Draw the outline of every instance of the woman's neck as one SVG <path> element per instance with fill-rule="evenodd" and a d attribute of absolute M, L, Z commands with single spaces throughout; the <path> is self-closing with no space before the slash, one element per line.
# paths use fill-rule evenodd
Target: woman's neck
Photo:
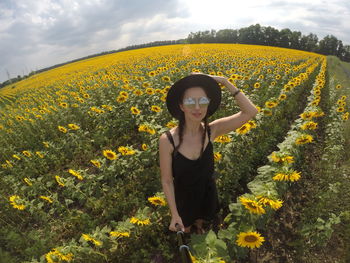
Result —
<path fill-rule="evenodd" d="M 197 135 L 202 133 L 203 127 L 201 123 L 202 122 L 193 122 L 187 121 L 184 126 L 184 134 L 189 135 L 187 136 L 193 137 L 197 136 Z"/>

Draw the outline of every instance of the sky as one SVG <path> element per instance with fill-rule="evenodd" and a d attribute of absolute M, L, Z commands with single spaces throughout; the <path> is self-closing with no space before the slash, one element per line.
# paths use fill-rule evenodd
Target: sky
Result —
<path fill-rule="evenodd" d="M 311 33 L 316 34 L 320 40 L 327 35 L 333 35 L 346 44 L 350 45 L 350 1 L 344 0 L 323 1 L 319 0 L 263 0 L 247 0 L 243 1 L 229 0 L 77 0 L 0 0 L 0 83 L 18 75 L 26 75 L 33 71 L 86 56 L 117 49 L 132 45 L 164 40 L 174 40 L 186 38 L 190 33 L 207 30 L 238 29 L 259 23 L 262 26 L 270 26 L 280 30 L 287 27 L 293 31 L 299 31 L 304 35 Z"/>

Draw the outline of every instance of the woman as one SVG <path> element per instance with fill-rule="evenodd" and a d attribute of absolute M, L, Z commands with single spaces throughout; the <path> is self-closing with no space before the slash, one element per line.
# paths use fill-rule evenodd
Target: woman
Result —
<path fill-rule="evenodd" d="M 175 232 L 177 223 L 185 233 L 189 233 L 193 225 L 197 228 L 197 233 L 204 233 L 202 226 L 204 221 L 212 220 L 219 210 L 219 204 L 215 181 L 213 175 L 214 171 L 213 142 L 216 137 L 230 132 L 240 127 L 254 117 L 258 112 L 254 104 L 237 88 L 224 77 L 204 74 L 193 73 L 179 80 L 169 89 L 166 100 L 168 110 L 173 117 L 179 120 L 179 125 L 162 134 L 159 139 L 159 155 L 162 187 L 170 209 L 172 218 L 168 229 Z M 208 119 L 219 107 L 221 100 L 221 89 L 218 83 L 224 85 L 233 95 L 241 110 L 240 112 L 227 117 L 221 118 L 208 123 Z"/>

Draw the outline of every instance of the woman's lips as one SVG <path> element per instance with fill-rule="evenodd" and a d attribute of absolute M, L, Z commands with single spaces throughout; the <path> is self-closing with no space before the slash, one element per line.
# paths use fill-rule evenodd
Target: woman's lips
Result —
<path fill-rule="evenodd" d="M 197 117 L 197 118 L 201 116 L 201 113 L 192 113 L 193 116 Z"/>

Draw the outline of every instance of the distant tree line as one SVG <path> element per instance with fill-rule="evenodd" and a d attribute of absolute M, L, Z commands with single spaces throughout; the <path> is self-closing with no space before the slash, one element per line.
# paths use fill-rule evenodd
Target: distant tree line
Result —
<path fill-rule="evenodd" d="M 270 26 L 266 27 L 257 24 L 239 29 L 223 29 L 218 31 L 214 30 L 199 31 L 195 33 L 191 32 L 186 39 L 172 40 L 158 41 L 142 44 L 128 46 L 117 50 L 107 51 L 87 56 L 31 72 L 27 75 L 21 76 L 19 75 L 0 84 L 0 88 L 29 77 L 35 74 L 49 70 L 67 64 L 90 58 L 113 53 L 135 49 L 157 46 L 179 44 L 212 43 L 235 43 L 272 46 L 295 49 L 318 53 L 325 55 L 333 55 L 338 57 L 344 61 L 350 62 L 350 45 L 345 45 L 333 35 L 328 35 L 318 42 L 318 36 L 312 33 L 305 35 L 298 31 L 292 31 L 287 28 L 280 30 L 280 31 Z"/>
<path fill-rule="evenodd" d="M 127 46 L 127 47 L 116 50 L 109 51 L 105 51 L 100 53 L 87 56 L 69 61 L 41 69 L 40 70 L 32 71 L 27 75 L 22 76 L 18 75 L 18 76 L 10 79 L 1 83 L 0 84 L 0 88 L 1 88 L 9 84 L 12 84 L 36 74 L 65 65 L 71 63 L 90 58 L 119 52 L 124 51 L 135 49 L 139 49 L 148 47 L 159 46 L 168 45 L 181 44 L 185 44 L 187 40 L 183 39 L 178 39 L 180 40 L 172 40 L 156 41 L 144 44 L 134 45 Z"/>
<path fill-rule="evenodd" d="M 302 33 L 298 31 L 292 31 L 288 28 L 280 30 L 280 31 L 270 26 L 266 27 L 257 24 L 239 29 L 223 29 L 218 31 L 214 30 L 199 31 L 194 33 L 192 32 L 188 35 L 187 42 L 192 44 L 197 43 L 235 43 L 272 46 L 295 49 L 318 53 L 325 55 L 333 55 L 338 57 L 344 61 L 350 62 L 350 45 L 345 45 L 333 35 L 328 35 L 318 42 L 318 36 L 312 33 L 303 36 Z"/>

